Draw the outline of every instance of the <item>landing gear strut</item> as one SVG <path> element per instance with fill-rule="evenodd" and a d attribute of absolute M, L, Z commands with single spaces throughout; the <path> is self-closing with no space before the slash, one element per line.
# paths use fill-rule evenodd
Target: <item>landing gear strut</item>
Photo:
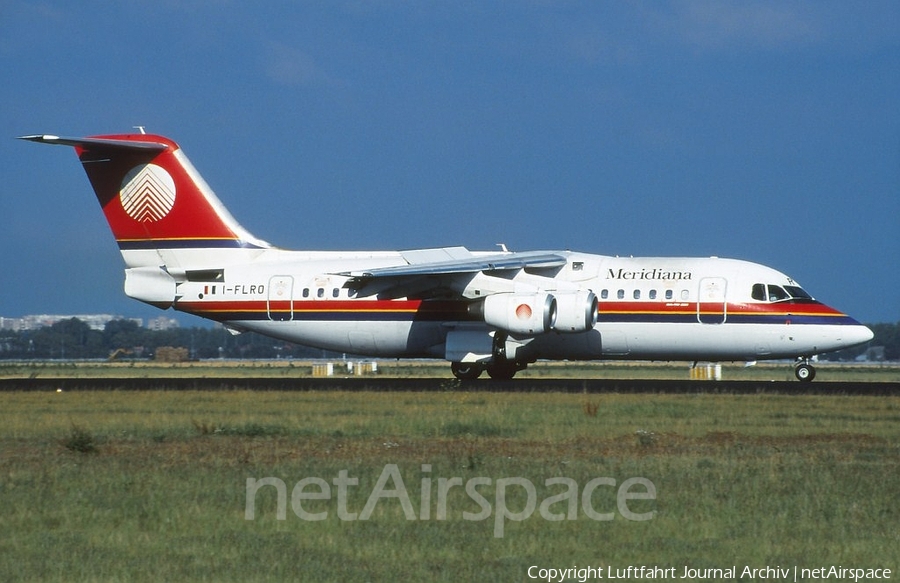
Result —
<path fill-rule="evenodd" d="M 802 382 L 811 382 L 815 378 L 816 372 L 815 368 L 810 364 L 808 360 L 803 360 L 795 366 L 795 377 Z"/>

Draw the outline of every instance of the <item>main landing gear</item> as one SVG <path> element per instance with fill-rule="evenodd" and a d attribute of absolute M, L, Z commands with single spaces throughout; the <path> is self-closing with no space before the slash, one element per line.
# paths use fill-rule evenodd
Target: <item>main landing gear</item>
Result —
<path fill-rule="evenodd" d="M 527 360 L 527 355 L 523 349 L 527 341 L 510 341 L 506 333 L 498 331 L 492 334 L 492 355 L 488 363 L 474 362 L 451 362 L 451 371 L 457 379 L 465 381 L 477 379 L 485 370 L 493 380 L 511 380 L 519 370 L 525 369 L 528 363 L 535 360 Z"/>
<path fill-rule="evenodd" d="M 476 363 L 471 363 L 451 362 L 451 370 L 453 374 L 457 379 L 466 381 L 477 379 L 485 369 L 492 380 L 509 380 L 513 378 L 518 371 L 526 368 L 526 365 L 508 361 L 504 361 L 483 365 Z"/>
<path fill-rule="evenodd" d="M 481 366 L 475 363 L 471 363 L 451 362 L 451 372 L 457 379 L 465 381 L 477 379 L 481 374 L 483 370 Z"/>
<path fill-rule="evenodd" d="M 802 382 L 810 382 L 816 377 L 816 370 L 810 363 L 808 359 L 804 359 L 798 363 L 795 368 L 795 377 Z"/>

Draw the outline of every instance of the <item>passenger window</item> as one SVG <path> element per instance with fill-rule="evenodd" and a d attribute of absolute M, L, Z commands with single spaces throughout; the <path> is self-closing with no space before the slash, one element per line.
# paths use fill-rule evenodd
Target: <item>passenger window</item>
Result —
<path fill-rule="evenodd" d="M 609 293 L 607 289 L 603 289 L 601 292 L 601 296 L 600 294 L 601 299 L 605 300 L 608 299 Z"/>
<path fill-rule="evenodd" d="M 668 300 L 672 300 L 674 296 L 674 294 L 673 290 L 669 289 L 670 290 L 666 290 L 665 295 L 665 299 Z"/>
<path fill-rule="evenodd" d="M 324 298 L 324 292 L 325 292 L 324 288 L 318 288 L 317 293 L 317 297 L 320 298 Z"/>
<path fill-rule="evenodd" d="M 302 292 L 302 297 L 307 298 L 309 297 L 310 293 L 310 292 L 309 288 L 304 288 Z"/>
<path fill-rule="evenodd" d="M 619 289 L 617 292 L 617 299 L 624 299 L 625 295 L 625 291 L 623 289 Z"/>
<path fill-rule="evenodd" d="M 689 298 L 689 290 L 685 290 L 687 289 L 681 291 L 681 300 L 686 302 Z"/>
<path fill-rule="evenodd" d="M 338 298 L 339 296 L 339 288 L 333 288 L 332 295 L 333 298 Z"/>
<path fill-rule="evenodd" d="M 649 295 L 649 299 L 652 300 L 656 300 L 657 298 L 657 290 L 653 289 L 654 290 L 650 290 Z"/>
<path fill-rule="evenodd" d="M 638 301 L 641 297 L 641 291 L 639 290 L 634 290 L 633 294 L 633 298 Z"/>

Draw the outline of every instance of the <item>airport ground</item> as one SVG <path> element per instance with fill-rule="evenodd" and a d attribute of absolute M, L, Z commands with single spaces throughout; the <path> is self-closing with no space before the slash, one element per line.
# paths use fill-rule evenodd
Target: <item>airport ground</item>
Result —
<path fill-rule="evenodd" d="M 242 378 L 306 378 L 323 375 L 329 363 L 334 377 L 372 376 L 391 378 L 453 379 L 448 362 L 440 360 L 375 360 L 353 359 L 309 360 L 227 360 L 211 359 L 192 362 L 169 363 L 141 360 L 112 362 L 88 360 L 54 361 L 0 361 L 0 379 L 31 378 Z M 696 372 L 692 375 L 692 363 L 684 362 L 577 361 L 573 362 L 541 361 L 516 374 L 516 380 L 541 379 L 575 379 L 682 380 L 697 378 Z M 817 362 L 818 373 L 815 382 L 900 382 L 900 362 L 864 363 L 845 363 Z M 770 382 L 795 381 L 792 363 L 786 362 L 763 362 L 750 366 L 743 362 L 719 364 L 721 381 L 757 381 Z M 697 368 L 704 369 L 716 366 L 709 363 L 698 363 Z"/>
<path fill-rule="evenodd" d="M 379 365 L 379 375 L 438 374 L 436 391 L 345 390 L 265 391 L 3 391 L 0 417 L 0 578 L 4 581 L 208 581 L 363 580 L 528 581 L 529 567 L 623 567 L 637 565 L 683 568 L 830 566 L 900 569 L 900 484 L 900 395 L 858 396 L 841 394 L 842 381 L 828 379 L 839 372 L 823 365 L 814 384 L 833 387 L 836 394 L 588 393 L 471 390 L 453 381 L 445 364 Z M 141 365 L 50 364 L 4 370 L 12 378 L 70 375 L 135 374 L 151 380 L 164 374 L 238 376 L 223 362 L 145 368 Z M 597 366 L 604 373 L 687 377 L 687 365 L 608 364 Z M 240 369 L 249 376 L 312 374 L 312 364 L 270 362 Z M 262 486 L 252 497 L 254 516 L 248 520 L 248 479 L 285 483 L 285 516 L 279 520 L 277 485 Z M 653 483 L 654 499 L 640 483 L 622 511 L 617 490 L 634 477 Z M 791 366 L 774 364 L 747 370 L 792 378 Z M 388 479 L 366 520 L 359 520 L 382 478 Z M 398 474 L 410 499 L 412 515 L 400 500 Z M 877 369 L 885 383 L 897 382 L 896 369 Z M 564 486 L 551 480 L 569 479 L 574 497 L 559 497 Z M 359 481 L 339 496 L 341 474 Z M 322 482 L 329 485 L 331 498 L 312 500 Z M 529 514 L 526 481 L 534 485 L 536 503 Z M 854 367 L 839 374 L 872 375 L 870 367 Z M 586 374 L 549 365 L 544 372 Z M 723 378 L 746 371 L 725 367 Z"/>

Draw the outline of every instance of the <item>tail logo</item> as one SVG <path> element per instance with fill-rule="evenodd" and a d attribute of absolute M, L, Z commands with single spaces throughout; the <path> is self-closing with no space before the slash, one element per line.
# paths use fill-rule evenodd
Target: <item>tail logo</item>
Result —
<path fill-rule="evenodd" d="M 162 167 L 152 164 L 143 164 L 135 167 L 124 177 L 120 191 L 120 200 L 123 208 L 128 215 L 139 222 L 153 222 L 161 220 L 170 212 L 174 205 L 176 194 L 175 184 L 170 174 Z"/>

